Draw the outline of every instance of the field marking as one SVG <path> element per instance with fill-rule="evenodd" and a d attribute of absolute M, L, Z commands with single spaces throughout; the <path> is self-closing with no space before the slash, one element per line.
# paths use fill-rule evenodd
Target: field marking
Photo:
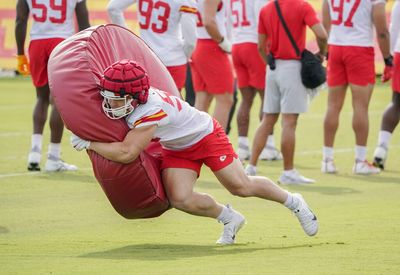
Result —
<path fill-rule="evenodd" d="M 0 179 L 5 178 L 15 177 L 26 176 L 31 176 L 44 175 L 44 174 L 48 175 L 51 173 L 44 172 L 40 171 L 42 172 L 30 172 L 16 173 L 4 174 L 0 174 Z M 310 150 L 300 151 L 295 154 L 297 155 L 308 155 L 317 154 L 322 155 L 322 149 L 318 150 Z M 335 153 L 346 153 L 353 152 L 355 148 L 339 148 L 334 150 Z M 93 167 L 87 168 L 79 168 L 78 171 L 91 171 Z M 396 148 L 400 148 L 400 144 L 393 144 L 395 145 L 390 145 L 390 149 Z M 4 158 L 0 158 L 0 159 L 4 160 Z"/>

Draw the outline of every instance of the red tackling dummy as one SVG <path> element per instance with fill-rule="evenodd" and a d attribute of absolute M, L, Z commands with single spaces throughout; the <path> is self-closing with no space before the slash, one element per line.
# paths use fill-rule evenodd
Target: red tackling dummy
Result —
<path fill-rule="evenodd" d="M 82 138 L 87 140 L 108 142 L 122 141 L 129 130 L 124 120 L 111 120 L 104 113 L 101 106 L 102 100 L 99 90 L 100 77 L 105 69 L 114 62 L 123 59 L 133 59 L 147 71 L 151 86 L 180 96 L 172 78 L 165 67 L 158 58 L 141 39 L 125 28 L 112 24 L 91 27 L 67 39 L 56 47 L 51 54 L 48 65 L 50 89 L 56 105 L 67 128 Z M 134 162 L 126 165 L 109 161 L 92 151 L 87 151 L 92 162 L 94 174 L 115 210 L 124 217 L 130 219 L 155 217 L 160 215 L 170 207 L 162 185 L 160 173 L 161 148 L 159 143 L 152 143 Z"/>

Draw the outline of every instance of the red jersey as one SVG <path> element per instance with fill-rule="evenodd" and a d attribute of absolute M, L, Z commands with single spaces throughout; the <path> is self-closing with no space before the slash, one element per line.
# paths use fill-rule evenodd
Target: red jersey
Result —
<path fill-rule="evenodd" d="M 270 1 L 260 10 L 258 29 L 258 33 L 266 35 L 270 51 L 276 59 L 301 59 L 297 55 L 281 23 L 275 7 L 274 1 Z M 316 12 L 310 4 L 302 0 L 278 0 L 283 17 L 300 51 L 305 50 L 306 34 L 306 26 L 310 27 L 320 22 Z"/>

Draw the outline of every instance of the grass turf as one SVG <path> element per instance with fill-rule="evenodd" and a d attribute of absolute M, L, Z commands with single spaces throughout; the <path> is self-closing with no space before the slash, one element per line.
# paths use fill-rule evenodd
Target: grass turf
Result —
<path fill-rule="evenodd" d="M 233 197 L 220 185 L 207 168 L 203 168 L 196 190 L 212 194 L 221 203 L 230 203 L 247 217 L 248 223 L 238 235 L 236 246 L 221 247 L 214 244 L 223 226 L 210 219 L 195 217 L 172 209 L 158 218 L 145 220 L 125 220 L 114 211 L 93 176 L 89 159 L 84 153 L 77 153 L 69 145 L 69 132 L 65 133 L 62 147 L 64 160 L 78 165 L 81 169 L 75 173 L 48 174 L 44 173 L 27 173 L 26 168 L 26 157 L 29 149 L 32 124 L 31 114 L 36 95 L 29 79 L 18 78 L 0 81 L 2 100 L 0 104 L 0 241 L 0 274 L 245 274 L 394 274 L 399 272 L 400 234 L 400 141 L 400 130 L 396 131 L 392 139 L 387 168 L 382 174 L 371 177 L 352 175 L 354 135 L 351 129 L 351 104 L 349 95 L 341 116 L 341 123 L 336 140 L 336 163 L 341 173 L 334 175 L 324 175 L 319 172 L 321 156 L 323 118 L 326 107 L 326 92 L 320 95 L 312 102 L 310 112 L 300 117 L 297 133 L 296 156 L 296 166 L 304 175 L 316 179 L 317 183 L 307 186 L 288 186 L 289 191 L 302 193 L 318 216 L 320 223 L 320 230 L 317 236 L 312 238 L 305 236 L 295 217 L 282 206 L 254 198 L 245 199 Z M 369 157 L 371 158 L 376 141 L 382 113 L 391 97 L 390 87 L 377 84 L 370 107 L 370 122 Z M 276 180 L 281 172 L 282 162 L 260 162 L 259 173 Z M 258 100 L 252 111 L 250 138 L 257 127 Z M 44 140 L 44 152 L 46 152 L 50 129 L 46 126 Z M 236 123 L 232 123 L 231 142 L 236 143 Z M 280 127 L 276 127 L 276 140 L 279 141 Z"/>

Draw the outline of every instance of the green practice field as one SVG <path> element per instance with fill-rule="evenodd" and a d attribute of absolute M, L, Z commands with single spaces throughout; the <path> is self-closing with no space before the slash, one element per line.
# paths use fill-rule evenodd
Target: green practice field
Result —
<path fill-rule="evenodd" d="M 245 199 L 234 197 L 223 188 L 205 167 L 197 185 L 197 190 L 209 193 L 222 203 L 229 203 L 246 216 L 248 223 L 237 236 L 237 244 L 229 247 L 216 246 L 215 242 L 221 233 L 222 225 L 210 219 L 196 217 L 171 209 L 158 218 L 143 220 L 125 220 L 114 211 L 94 177 L 87 153 L 74 151 L 69 143 L 70 132 L 65 132 L 63 143 L 63 160 L 79 166 L 80 170 L 74 173 L 28 173 L 26 169 L 26 158 L 29 150 L 32 125 L 31 115 L 36 94 L 29 79 L 16 78 L 0 80 L 0 237 L 0 274 L 400 274 L 400 128 L 396 131 L 392 139 L 386 170 L 378 176 L 356 176 L 351 173 L 354 153 L 354 136 L 351 127 L 351 101 L 348 95 L 341 117 L 341 123 L 336 140 L 336 164 L 339 170 L 338 175 L 325 175 L 320 172 L 321 151 L 323 136 L 323 123 L 327 93 L 323 92 L 313 100 L 309 113 L 300 117 L 297 134 L 296 159 L 296 168 L 306 176 L 318 180 L 314 185 L 284 187 L 293 192 L 301 192 L 317 215 L 320 222 L 320 229 L 317 237 L 306 237 L 297 220 L 285 207 L 255 198 Z M 391 91 L 388 85 L 377 84 L 370 107 L 369 159 L 371 159 L 376 143 L 382 112 L 391 98 Z M 259 166 L 259 173 L 276 180 L 282 170 L 282 162 L 263 162 Z M 251 138 L 258 124 L 257 111 L 260 101 L 252 112 Z M 46 153 L 50 130 L 46 125 L 43 149 Z M 235 145 L 237 140 L 236 121 L 230 136 Z M 276 127 L 276 140 L 279 145 L 280 127 Z"/>

